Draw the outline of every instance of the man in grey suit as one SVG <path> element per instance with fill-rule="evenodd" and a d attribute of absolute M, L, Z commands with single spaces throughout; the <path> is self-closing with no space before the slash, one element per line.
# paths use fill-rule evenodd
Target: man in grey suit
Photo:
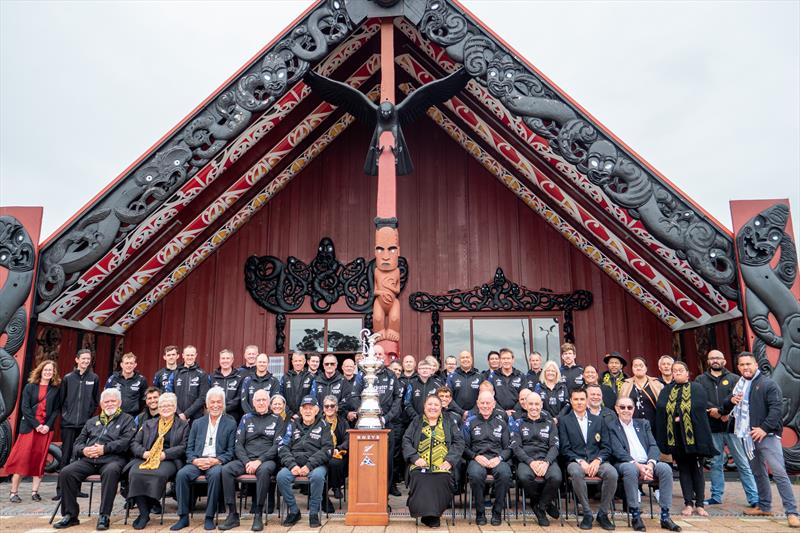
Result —
<path fill-rule="evenodd" d="M 642 520 L 639 505 L 639 481 L 658 481 L 659 503 L 661 510 L 660 522 L 661 528 L 671 531 L 681 531 L 680 527 L 670 519 L 670 505 L 672 500 L 673 484 L 671 465 L 659 461 L 660 452 L 647 419 L 633 419 L 634 406 L 632 398 L 620 397 L 616 403 L 617 420 L 610 423 L 610 435 L 614 465 L 622 478 L 629 511 L 632 517 L 632 526 L 635 531 L 646 531 L 645 525 Z"/>

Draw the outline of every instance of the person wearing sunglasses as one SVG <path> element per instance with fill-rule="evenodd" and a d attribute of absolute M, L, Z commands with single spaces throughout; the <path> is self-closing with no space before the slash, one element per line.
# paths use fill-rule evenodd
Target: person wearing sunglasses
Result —
<path fill-rule="evenodd" d="M 681 531 L 680 527 L 671 520 L 670 513 L 673 490 L 672 467 L 666 463 L 659 461 L 660 451 L 654 437 L 648 420 L 634 418 L 634 401 L 628 397 L 620 397 L 615 404 L 618 420 L 610 424 L 610 435 L 614 465 L 622 479 L 632 526 L 635 531 L 646 531 L 639 506 L 639 481 L 657 481 L 659 492 L 658 498 L 661 510 L 660 521 L 661 528 L 671 531 Z"/>
<path fill-rule="evenodd" d="M 329 465 L 328 481 L 334 497 L 340 500 L 347 475 L 348 465 L 347 453 L 349 448 L 349 441 L 347 433 L 349 426 L 345 418 L 339 414 L 339 399 L 333 395 L 327 395 L 322 399 L 323 413 L 323 418 L 330 426 L 333 448 Z M 333 513 L 335 510 L 329 498 L 326 497 L 324 504 L 326 512 Z"/>
<path fill-rule="evenodd" d="M 342 394 L 350 389 L 345 389 L 345 383 L 343 375 L 337 371 L 338 364 L 336 356 L 332 355 L 326 355 L 322 364 L 322 369 L 318 374 L 316 378 L 317 390 L 317 399 L 321 404 L 326 396 L 331 395 L 335 397 L 337 404 L 342 404 L 349 398 Z"/>

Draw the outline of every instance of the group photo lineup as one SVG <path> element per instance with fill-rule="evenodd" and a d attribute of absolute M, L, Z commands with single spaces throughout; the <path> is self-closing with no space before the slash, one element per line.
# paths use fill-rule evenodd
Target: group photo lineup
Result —
<path fill-rule="evenodd" d="M 309 0 L 112 3 L 6 0 L 0 11 L 0 532 L 242 531 L 348 533 L 585 531 L 782 532 L 800 528 L 800 286 L 796 240 L 800 194 L 800 0 L 661 2 L 482 0 Z M 630 137 L 623 140 L 599 120 L 600 115 Z"/>

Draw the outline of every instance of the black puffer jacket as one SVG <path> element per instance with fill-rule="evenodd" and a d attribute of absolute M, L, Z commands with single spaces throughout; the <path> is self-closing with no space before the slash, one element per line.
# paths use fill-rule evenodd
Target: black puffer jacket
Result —
<path fill-rule="evenodd" d="M 295 466 L 306 466 L 311 470 L 319 466 L 325 465 L 329 462 L 332 451 L 332 441 L 330 427 L 319 415 L 310 425 L 306 426 L 301 419 L 295 420 L 287 424 L 285 432 L 278 445 L 278 453 L 282 465 L 291 470 Z"/>

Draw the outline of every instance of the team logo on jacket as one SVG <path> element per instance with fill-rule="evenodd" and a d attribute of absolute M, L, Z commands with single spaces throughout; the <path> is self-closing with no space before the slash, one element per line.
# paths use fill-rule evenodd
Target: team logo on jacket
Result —
<path fill-rule="evenodd" d="M 502 435 L 502 427 L 498 427 L 493 430 L 493 436 L 497 438 L 500 438 Z"/>
<path fill-rule="evenodd" d="M 140 387 L 140 383 L 138 382 L 131 384 L 130 389 L 133 391 L 138 391 Z"/>
<path fill-rule="evenodd" d="M 598 433 L 596 433 L 595 435 L 595 439 L 598 444 L 601 440 L 601 435 Z"/>
<path fill-rule="evenodd" d="M 322 431 L 322 427 L 317 427 L 310 432 L 310 438 L 317 440 L 321 438 Z"/>
<path fill-rule="evenodd" d="M 521 430 L 521 434 L 525 437 L 529 436 L 530 432 L 528 428 L 527 427 L 523 427 Z"/>
<path fill-rule="evenodd" d="M 545 439 L 549 439 L 549 428 L 545 428 L 540 431 L 540 438 Z"/>
<path fill-rule="evenodd" d="M 513 387 L 517 387 L 521 386 L 522 378 L 520 377 L 518 377 L 511 381 Z"/>
<path fill-rule="evenodd" d="M 192 387 L 199 386 L 199 376 L 195 376 L 190 379 L 189 386 Z"/>
<path fill-rule="evenodd" d="M 471 388 L 474 389 L 479 389 L 480 385 L 480 381 L 479 379 L 475 379 L 471 384 Z"/>

